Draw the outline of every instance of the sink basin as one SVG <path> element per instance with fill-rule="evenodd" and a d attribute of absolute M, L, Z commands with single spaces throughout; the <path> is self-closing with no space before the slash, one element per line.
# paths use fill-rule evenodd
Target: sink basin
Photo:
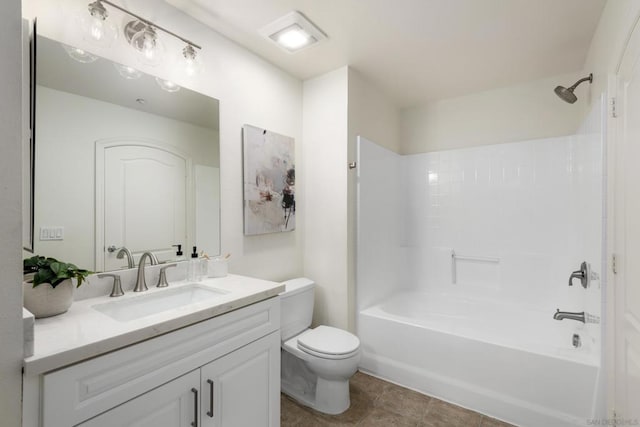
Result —
<path fill-rule="evenodd" d="M 179 288 L 163 290 L 147 295 L 142 295 L 129 299 L 119 300 L 93 305 L 92 308 L 118 321 L 124 322 L 138 319 L 170 310 L 193 304 L 218 298 L 228 293 L 228 291 L 220 290 L 202 286 L 195 284 L 190 284 Z"/>

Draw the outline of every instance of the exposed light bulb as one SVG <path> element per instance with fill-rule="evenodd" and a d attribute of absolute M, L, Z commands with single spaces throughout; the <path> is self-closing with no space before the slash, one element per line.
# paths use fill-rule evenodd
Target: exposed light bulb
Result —
<path fill-rule="evenodd" d="M 79 62 L 84 63 L 91 63 L 97 61 L 98 57 L 82 49 L 67 45 L 63 45 L 64 49 L 71 58 Z"/>
<path fill-rule="evenodd" d="M 158 38 L 155 29 L 149 25 L 145 25 L 143 29 L 137 32 L 131 39 L 131 43 L 134 48 L 140 52 L 140 58 L 142 62 L 148 65 L 156 66 L 160 63 L 163 52 L 163 47 Z"/>
<path fill-rule="evenodd" d="M 142 76 L 142 72 L 132 67 L 126 65 L 115 63 L 113 63 L 116 69 L 120 75 L 126 79 L 132 80 L 140 78 Z"/>
<path fill-rule="evenodd" d="M 101 20 L 93 18 L 91 24 L 90 29 L 90 33 L 91 37 L 97 41 L 99 41 L 105 36 L 104 22 Z"/>
<path fill-rule="evenodd" d="M 149 32 L 145 31 L 143 38 L 143 45 L 142 50 L 143 54 L 147 59 L 151 60 L 155 54 L 155 50 L 156 42 L 155 37 L 151 36 Z"/>
<path fill-rule="evenodd" d="M 179 91 L 181 88 L 179 85 L 169 80 L 162 79 L 158 77 L 155 78 L 155 79 L 158 85 L 164 90 L 171 93 Z"/>
<path fill-rule="evenodd" d="M 201 72 L 202 70 L 202 62 L 200 57 L 192 45 L 188 45 L 182 50 L 182 55 L 184 59 L 184 70 L 188 77 L 192 77 Z"/>
<path fill-rule="evenodd" d="M 85 40 L 97 45 L 105 47 L 109 47 L 117 37 L 118 33 L 117 27 L 111 22 L 106 20 L 109 15 L 107 10 L 103 5 L 100 0 L 98 0 L 88 5 L 90 16 L 82 19 L 82 24 Z"/>

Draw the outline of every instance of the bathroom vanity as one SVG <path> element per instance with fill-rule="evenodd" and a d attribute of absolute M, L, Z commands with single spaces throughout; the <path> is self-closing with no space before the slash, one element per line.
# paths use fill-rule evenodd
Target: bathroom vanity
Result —
<path fill-rule="evenodd" d="M 76 301 L 67 314 L 35 321 L 35 354 L 24 361 L 24 386 L 23 427 L 114 426 L 278 426 L 280 414 L 280 303 L 278 295 L 285 287 L 273 282 L 231 275 L 224 278 L 206 280 L 197 284 L 185 283 L 173 284 L 167 289 L 151 289 L 142 295 L 130 293 L 118 298 L 102 297 Z M 158 296 L 191 294 L 194 287 L 200 292 L 215 291 L 215 296 L 176 304 L 175 308 L 158 308 L 159 312 L 129 319 L 121 313 L 131 310 L 141 313 L 150 309 L 138 304 L 144 299 L 161 301 Z M 105 305 L 116 303 L 121 310 L 104 310 Z"/>

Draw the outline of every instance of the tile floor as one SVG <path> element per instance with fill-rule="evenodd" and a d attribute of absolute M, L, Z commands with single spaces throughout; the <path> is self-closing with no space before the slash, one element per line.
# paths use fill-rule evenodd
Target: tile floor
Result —
<path fill-rule="evenodd" d="M 281 427 L 321 427 L 344 426 L 383 427 L 510 427 L 511 425 L 483 415 L 401 387 L 359 372 L 350 380 L 351 406 L 344 414 L 332 416 L 316 412 L 299 404 L 283 394 L 281 396 Z"/>

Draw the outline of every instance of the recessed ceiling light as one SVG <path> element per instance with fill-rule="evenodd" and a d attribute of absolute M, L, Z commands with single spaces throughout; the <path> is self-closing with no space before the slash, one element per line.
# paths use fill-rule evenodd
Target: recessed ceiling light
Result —
<path fill-rule="evenodd" d="M 327 38 L 323 32 L 300 13 L 296 11 L 292 11 L 286 15 L 267 25 L 259 31 L 260 34 L 274 42 L 289 53 L 297 52 L 315 44 Z"/>

